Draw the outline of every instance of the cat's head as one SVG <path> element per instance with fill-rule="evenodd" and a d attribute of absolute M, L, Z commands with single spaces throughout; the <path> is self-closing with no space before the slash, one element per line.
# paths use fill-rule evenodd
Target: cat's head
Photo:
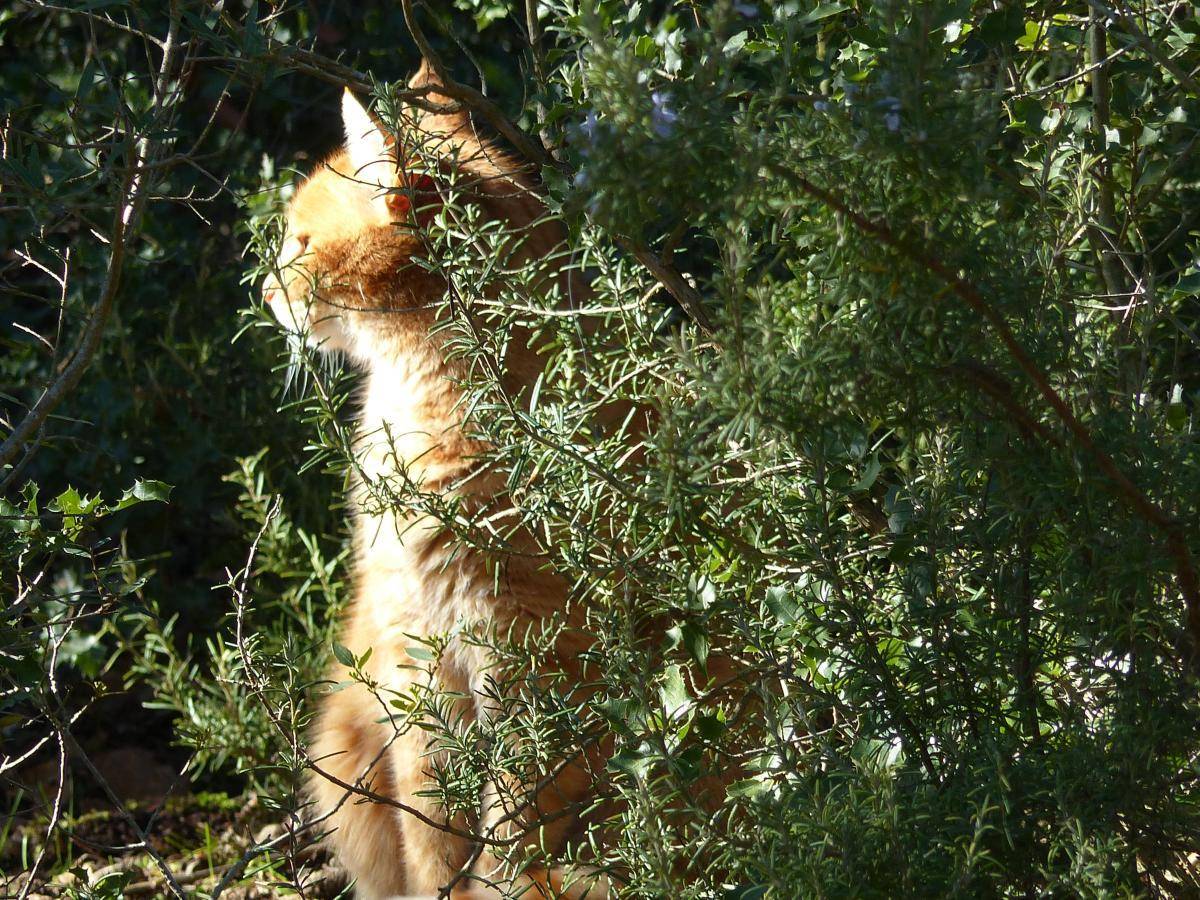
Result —
<path fill-rule="evenodd" d="M 325 350 L 342 351 L 366 366 L 382 354 L 392 354 L 408 335 L 427 333 L 446 282 L 416 262 L 426 254 L 422 230 L 437 210 L 451 175 L 490 216 L 503 217 L 519 228 L 528 227 L 545 209 L 508 157 L 475 136 L 466 112 L 407 110 L 402 134 L 389 134 L 348 89 L 343 95 L 341 114 L 346 136 L 345 145 L 319 165 L 298 188 L 287 210 L 285 239 L 273 272 L 263 284 L 263 298 L 281 325 Z M 427 89 L 430 102 L 444 107 L 453 101 L 434 90 L 440 85 L 424 64 L 409 86 Z"/>

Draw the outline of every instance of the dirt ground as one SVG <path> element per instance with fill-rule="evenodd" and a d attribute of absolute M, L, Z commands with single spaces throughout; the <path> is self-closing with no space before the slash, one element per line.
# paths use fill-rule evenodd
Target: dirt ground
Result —
<path fill-rule="evenodd" d="M 179 889 L 190 896 L 209 897 L 220 886 L 220 897 L 238 900 L 283 896 L 328 899 L 344 893 L 345 881 L 310 840 L 295 841 L 284 829 L 285 815 L 234 779 L 205 778 L 197 785 L 187 773 L 188 752 L 174 745 L 170 716 L 144 708 L 145 697 L 118 691 L 95 705 L 71 730 L 75 746 L 68 746 L 62 780 L 57 743 L 50 741 L 14 770 L 0 775 L 0 898 L 26 896 L 30 898 L 107 898 L 172 896 L 162 869 L 167 868 Z M 3 735 L 10 747 L 26 738 L 28 730 L 14 726 Z M 269 842 L 271 850 L 252 856 L 246 851 Z"/>

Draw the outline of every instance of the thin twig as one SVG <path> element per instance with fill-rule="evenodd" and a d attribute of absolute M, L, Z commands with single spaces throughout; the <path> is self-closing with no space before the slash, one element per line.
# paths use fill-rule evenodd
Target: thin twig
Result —
<path fill-rule="evenodd" d="M 137 835 L 138 841 L 135 847 L 150 856 L 162 874 L 171 892 L 174 896 L 183 900 L 185 894 L 164 858 L 152 846 L 147 832 L 140 826 L 135 817 L 130 811 L 70 732 L 64 729 L 63 734 L 73 753 L 84 765 L 105 794 L 119 815 Z"/>
<path fill-rule="evenodd" d="M 28 873 L 28 877 L 19 896 L 19 900 L 27 898 L 35 881 L 36 875 L 42 864 L 49 849 L 54 830 L 58 827 L 62 812 L 62 805 L 66 784 L 66 762 L 67 754 L 64 736 L 65 726 L 55 720 L 53 724 L 54 735 L 58 748 L 58 764 L 56 789 L 45 838 Z M 52 650 L 50 658 L 49 673 L 50 690 L 57 702 L 57 686 L 55 678 L 59 649 L 66 636 L 66 632 L 51 641 Z"/>

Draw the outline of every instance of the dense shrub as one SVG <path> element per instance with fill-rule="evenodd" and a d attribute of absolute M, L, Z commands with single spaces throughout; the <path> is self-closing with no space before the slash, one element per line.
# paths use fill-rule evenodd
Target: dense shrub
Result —
<path fill-rule="evenodd" d="M 134 738 L 204 788 L 255 793 L 263 812 L 203 847 L 154 844 L 162 820 L 128 809 L 131 851 L 168 893 L 267 883 L 316 891 L 299 785 L 310 696 L 337 647 L 332 626 L 349 584 L 341 492 L 349 468 L 354 373 L 288 349 L 255 298 L 294 173 L 337 143 L 337 91 L 369 88 L 386 120 L 398 117 L 418 38 L 448 62 L 477 121 L 537 170 L 587 293 L 548 296 L 536 267 L 506 265 L 504 230 L 454 201 L 430 228 L 428 264 L 447 279 L 447 328 L 471 369 L 469 423 L 492 447 L 520 515 L 498 526 L 403 484 L 375 485 L 385 501 L 429 509 L 468 542 L 502 547 L 509 529 L 529 529 L 589 616 L 598 702 L 571 705 L 568 685 L 520 679 L 548 641 L 490 639 L 513 664 L 501 716 L 468 726 L 438 718 L 434 694 L 405 700 L 455 753 L 432 787 L 450 807 L 472 807 L 485 779 L 547 768 L 602 735 L 616 735 L 589 862 L 609 868 L 625 896 L 1187 896 L 1200 889 L 1200 760 L 1197 398 L 1200 7 L 1176 3 L 652 3 L 460 0 L 451 6 L 139 4 L 130 0 L 65 10 L 30 1 L 0 13 L 5 354 L 1 362 L 4 594 L 0 636 L 6 802 L 23 849 L 3 851 L 12 889 L 119 851 L 65 842 L 97 797 L 114 715 L 148 722 Z M 530 336 L 549 351 L 533 397 L 507 397 L 497 376 L 505 342 Z M 738 774 L 719 812 L 690 804 L 696 784 L 712 771 Z M 80 871 L 70 892 L 115 897 L 135 875 Z M 655 414 L 649 435 L 611 424 L 603 412 L 626 400 Z M 442 645 L 435 637 L 413 657 L 433 664 Z"/>

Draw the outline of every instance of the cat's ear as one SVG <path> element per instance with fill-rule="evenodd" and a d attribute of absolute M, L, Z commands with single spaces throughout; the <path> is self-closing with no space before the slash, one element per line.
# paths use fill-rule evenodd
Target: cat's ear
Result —
<path fill-rule="evenodd" d="M 376 121 L 348 88 L 343 92 L 342 105 L 343 124 L 346 134 L 346 146 L 351 168 L 357 180 L 386 187 L 392 186 L 395 181 L 395 165 L 389 152 L 389 140 Z"/>
<path fill-rule="evenodd" d="M 427 60 L 423 59 L 416 73 L 409 79 L 408 86 L 410 90 L 424 90 L 423 99 L 440 106 L 458 106 L 457 111 L 447 113 L 422 110 L 418 105 L 413 107 L 420 130 L 427 133 L 449 137 L 469 129 L 470 125 L 469 116 L 461 104 L 437 89 L 445 85 Z"/>

